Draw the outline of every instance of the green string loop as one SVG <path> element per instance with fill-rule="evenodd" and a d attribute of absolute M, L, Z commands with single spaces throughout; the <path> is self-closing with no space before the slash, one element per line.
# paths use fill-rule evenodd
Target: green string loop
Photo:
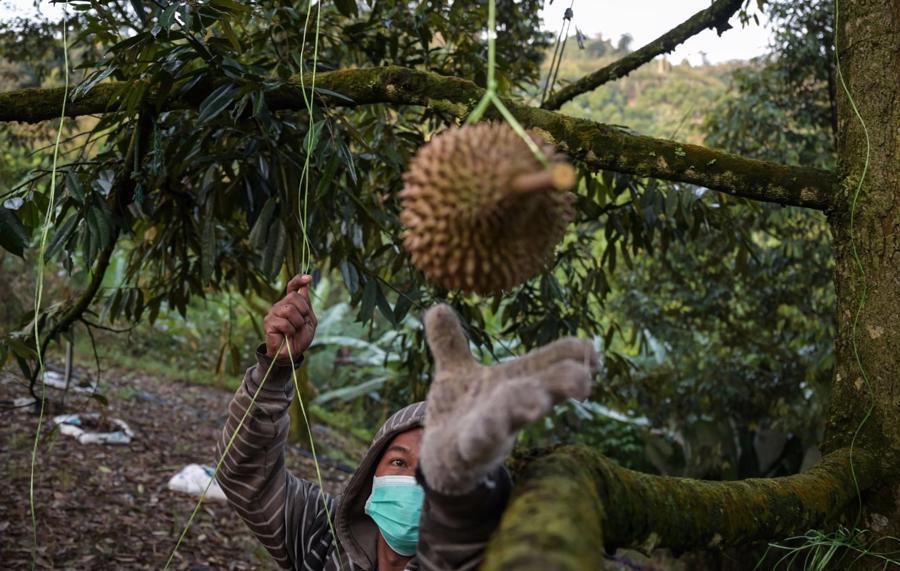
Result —
<path fill-rule="evenodd" d="M 859 198 L 869 166 L 871 149 L 869 131 L 841 71 L 838 43 L 839 23 L 839 0 L 835 0 L 835 24 L 834 28 L 835 42 L 835 61 L 837 74 L 842 88 L 846 95 L 851 107 L 863 130 L 865 142 L 865 159 L 862 172 L 860 176 L 851 201 L 849 231 L 849 239 L 853 258 L 858 270 L 861 283 L 861 292 L 859 302 L 854 315 L 851 327 L 851 344 L 855 360 L 858 366 L 871 400 L 870 406 L 854 432 L 850 445 L 849 463 L 852 477 L 857 494 L 860 509 L 857 515 L 857 524 L 862 514 L 862 499 L 857 477 L 853 463 L 853 451 L 858 436 L 862 429 L 873 413 L 875 406 L 874 388 L 871 384 L 868 374 L 862 362 L 858 346 L 858 323 L 866 302 L 868 293 L 868 282 L 867 273 L 857 248 L 855 236 L 855 215 Z"/>
<path fill-rule="evenodd" d="M 64 89 L 59 122 L 54 147 L 52 162 L 49 198 L 47 209 L 42 226 L 41 237 L 38 253 L 33 325 L 35 345 L 41 389 L 39 414 L 32 451 L 29 484 L 29 504 L 32 523 L 32 551 L 31 570 L 35 569 L 37 562 L 37 521 L 34 492 L 36 460 L 45 410 L 45 396 L 44 363 L 41 347 L 40 328 L 40 311 L 43 299 L 45 259 L 49 230 L 54 223 L 54 209 L 56 189 L 56 176 L 61 138 L 64 123 L 69 90 L 69 67 L 67 29 L 67 17 L 68 1 L 66 1 L 63 10 L 63 18 L 62 37 L 64 57 Z"/>
<path fill-rule="evenodd" d="M 489 0 L 488 9 L 488 25 L 487 29 L 488 45 L 488 63 L 486 89 L 480 101 L 466 119 L 466 124 L 474 124 L 481 120 L 484 114 L 491 105 L 495 107 L 506 122 L 520 138 L 524 141 L 535 157 L 545 168 L 549 168 L 550 162 L 541 149 L 527 133 L 524 128 L 497 95 L 496 66 L 496 0 Z"/>

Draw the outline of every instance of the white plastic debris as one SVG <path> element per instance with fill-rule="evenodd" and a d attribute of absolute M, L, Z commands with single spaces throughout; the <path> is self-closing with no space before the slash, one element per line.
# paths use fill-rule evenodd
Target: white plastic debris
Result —
<path fill-rule="evenodd" d="M 80 444 L 129 444 L 135 435 L 128 425 L 124 421 L 114 418 L 108 418 L 109 422 L 119 428 L 119 430 L 106 432 L 90 432 L 83 427 L 87 419 L 97 419 L 101 416 L 97 413 L 90 413 L 86 414 L 80 414 L 60 415 L 53 418 L 53 423 L 59 426 L 59 430 L 63 434 L 75 437 Z"/>
<path fill-rule="evenodd" d="M 62 390 L 66 390 L 66 384 L 64 375 L 55 371 L 49 370 L 44 372 L 43 378 L 45 385 Z M 97 389 L 96 381 L 91 381 L 86 384 L 77 383 L 74 378 L 70 384 L 70 390 L 77 393 L 81 393 L 94 394 Z"/>
<path fill-rule="evenodd" d="M 204 490 L 209 485 L 205 498 L 207 500 L 226 501 L 227 499 L 222 489 L 216 480 L 210 483 L 214 469 L 209 466 L 204 466 L 197 464 L 189 464 L 171 478 L 168 484 L 169 489 L 174 491 L 186 493 L 193 496 L 198 496 L 202 494 Z"/>

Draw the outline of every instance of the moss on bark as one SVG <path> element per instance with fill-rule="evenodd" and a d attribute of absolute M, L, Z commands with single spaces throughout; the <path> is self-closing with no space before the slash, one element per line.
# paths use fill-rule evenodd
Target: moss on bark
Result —
<path fill-rule="evenodd" d="M 835 344 L 836 363 L 831 403 L 826 429 L 826 449 L 846 447 L 851 443 L 877 450 L 884 477 L 865 504 L 862 525 L 881 535 L 900 535 L 900 167 L 900 107 L 897 95 L 900 82 L 900 5 L 894 0 L 840 0 L 836 34 L 843 78 L 867 127 L 867 134 L 842 87 L 838 89 L 838 127 L 837 146 L 843 191 L 838 194 L 829 221 L 834 236 L 838 337 Z M 854 199 L 860 180 L 862 185 L 858 198 Z"/>
<path fill-rule="evenodd" d="M 700 548 L 732 546 L 802 534 L 809 529 L 825 527 L 858 498 L 850 467 L 851 455 L 847 448 L 834 452 L 809 472 L 789 477 L 728 482 L 713 482 L 647 475 L 623 468 L 586 447 L 564 447 L 531 463 L 525 470 L 499 528 L 489 545 L 484 570 L 576 570 L 601 568 L 603 547 L 671 548 L 677 551 Z M 870 454 L 860 449 L 853 452 L 853 463 L 859 487 L 864 491 L 879 476 L 878 465 Z"/>
<path fill-rule="evenodd" d="M 509 103 L 510 109 L 526 126 L 548 134 L 563 150 L 590 167 L 701 185 L 711 189 L 756 200 L 827 210 L 838 187 L 833 173 L 806 167 L 781 165 L 746 158 L 698 146 L 634 135 L 617 128 L 567 116 L 560 113 Z M 348 69 L 318 74 L 316 84 L 320 95 L 333 106 L 350 106 L 384 103 L 399 105 L 436 106 L 463 115 L 477 103 L 484 91 L 468 80 L 395 66 L 376 68 Z M 0 95 L 0 121 L 39 121 L 57 116 L 62 97 L 62 90 L 18 90 Z M 116 109 L 116 101 L 123 88 L 121 82 L 97 85 L 87 96 L 73 100 L 66 110 L 69 115 L 101 113 Z M 305 109 L 299 79 L 291 84 L 269 93 L 267 99 L 271 109 Z M 189 100 L 175 99 L 159 102 L 150 94 L 150 101 L 160 108 L 183 108 L 197 105 L 215 85 L 207 85 L 190 95 Z"/>

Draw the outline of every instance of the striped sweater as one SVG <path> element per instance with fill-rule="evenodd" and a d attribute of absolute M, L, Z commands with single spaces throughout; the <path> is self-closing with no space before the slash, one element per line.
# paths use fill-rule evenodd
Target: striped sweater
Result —
<path fill-rule="evenodd" d="M 282 568 L 311 571 L 370 571 L 376 568 L 377 526 L 364 512 L 364 504 L 371 491 L 372 477 L 381 454 L 394 436 L 411 428 L 424 425 L 425 402 L 410 405 L 394 414 L 379 431 L 340 498 L 326 494 L 316 485 L 290 474 L 285 467 L 285 448 L 289 426 L 288 408 L 294 395 L 290 364 L 273 363 L 261 346 L 257 351 L 257 365 L 248 369 L 241 385 L 230 404 L 228 417 L 217 447 L 217 454 L 221 456 L 270 366 L 271 371 L 218 473 L 218 480 L 233 507 Z M 498 524 L 510 490 L 509 475 L 502 469 L 472 492 L 459 496 L 446 496 L 429 489 L 420 473 L 419 479 L 426 491 L 418 551 L 406 568 L 411 571 L 443 571 L 476 569 L 481 560 L 488 538 Z"/>

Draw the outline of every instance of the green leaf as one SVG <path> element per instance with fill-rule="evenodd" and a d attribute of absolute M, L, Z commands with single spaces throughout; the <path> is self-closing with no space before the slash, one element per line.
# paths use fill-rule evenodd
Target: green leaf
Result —
<path fill-rule="evenodd" d="M 271 279 L 276 278 L 279 271 L 284 260 L 286 250 L 287 234 L 284 225 L 280 219 L 276 219 L 268 234 L 262 253 L 262 259 L 260 269 L 264 275 Z"/>
<path fill-rule="evenodd" d="M 271 224 L 274 217 L 276 207 L 276 203 L 274 199 L 269 199 L 263 207 L 250 233 L 249 237 L 251 245 L 256 249 L 262 249 L 265 245 Z"/>
<path fill-rule="evenodd" d="M 340 158 L 338 154 L 332 154 L 317 184 L 314 195 L 317 200 L 322 197 L 325 191 L 334 183 L 335 183 L 334 176 L 340 163 Z"/>
<path fill-rule="evenodd" d="M 420 296 L 420 291 L 416 290 L 408 292 L 400 292 L 394 307 L 394 323 L 399 323 L 406 317 L 413 304 Z M 498 295 L 496 299 L 501 299 Z"/>
<path fill-rule="evenodd" d="M 340 13 L 345 16 L 349 18 L 358 16 L 358 8 L 356 0 L 335 0 L 335 5 Z"/>
<path fill-rule="evenodd" d="M 376 304 L 380 312 L 391 324 L 396 325 L 395 316 L 393 311 L 380 286 L 379 287 L 376 282 Z M 373 279 L 372 282 L 377 281 Z"/>
<path fill-rule="evenodd" d="M 110 244 L 112 231 L 111 223 L 102 207 L 92 207 L 86 212 L 90 221 L 91 226 L 97 230 L 97 244 L 98 250 L 104 248 Z"/>
<path fill-rule="evenodd" d="M 198 123 L 204 123 L 209 121 L 217 116 L 223 111 L 233 102 L 235 94 L 237 90 L 235 86 L 231 84 L 224 84 L 209 94 L 199 107 Z"/>
<path fill-rule="evenodd" d="M 84 190 L 77 172 L 73 169 L 69 169 L 66 174 L 65 182 L 66 189 L 68 192 L 77 202 L 82 203 L 84 202 Z"/>
<path fill-rule="evenodd" d="M 60 250 L 67 241 L 71 238 L 75 231 L 80 220 L 78 214 L 73 214 L 57 229 L 45 252 L 45 261 L 51 260 Z"/>
<path fill-rule="evenodd" d="M 240 374 L 241 366 L 241 356 L 239 348 L 233 343 L 229 343 L 231 360 L 231 372 L 234 376 Z"/>
<path fill-rule="evenodd" d="M 0 246 L 17 256 L 22 257 L 29 238 L 28 232 L 19 220 L 15 212 L 4 207 L 0 207 Z"/>
<path fill-rule="evenodd" d="M 315 122 L 312 130 L 308 131 L 304 141 L 304 150 L 314 151 L 318 145 L 319 138 L 323 127 L 325 123 L 324 119 L 319 121 Z"/>
<path fill-rule="evenodd" d="M 363 322 L 367 322 L 371 320 L 376 302 L 377 294 L 377 284 L 375 279 L 368 279 L 366 282 L 358 315 L 358 319 Z"/>
<path fill-rule="evenodd" d="M 351 295 L 356 293 L 359 288 L 359 274 L 355 266 L 349 260 L 343 260 L 340 264 L 340 270 L 345 283 Z"/>
<path fill-rule="evenodd" d="M 319 87 L 315 87 L 315 92 L 317 92 L 321 95 L 325 95 L 351 103 L 356 103 L 353 99 L 349 97 L 332 90 L 325 88 Z"/>

